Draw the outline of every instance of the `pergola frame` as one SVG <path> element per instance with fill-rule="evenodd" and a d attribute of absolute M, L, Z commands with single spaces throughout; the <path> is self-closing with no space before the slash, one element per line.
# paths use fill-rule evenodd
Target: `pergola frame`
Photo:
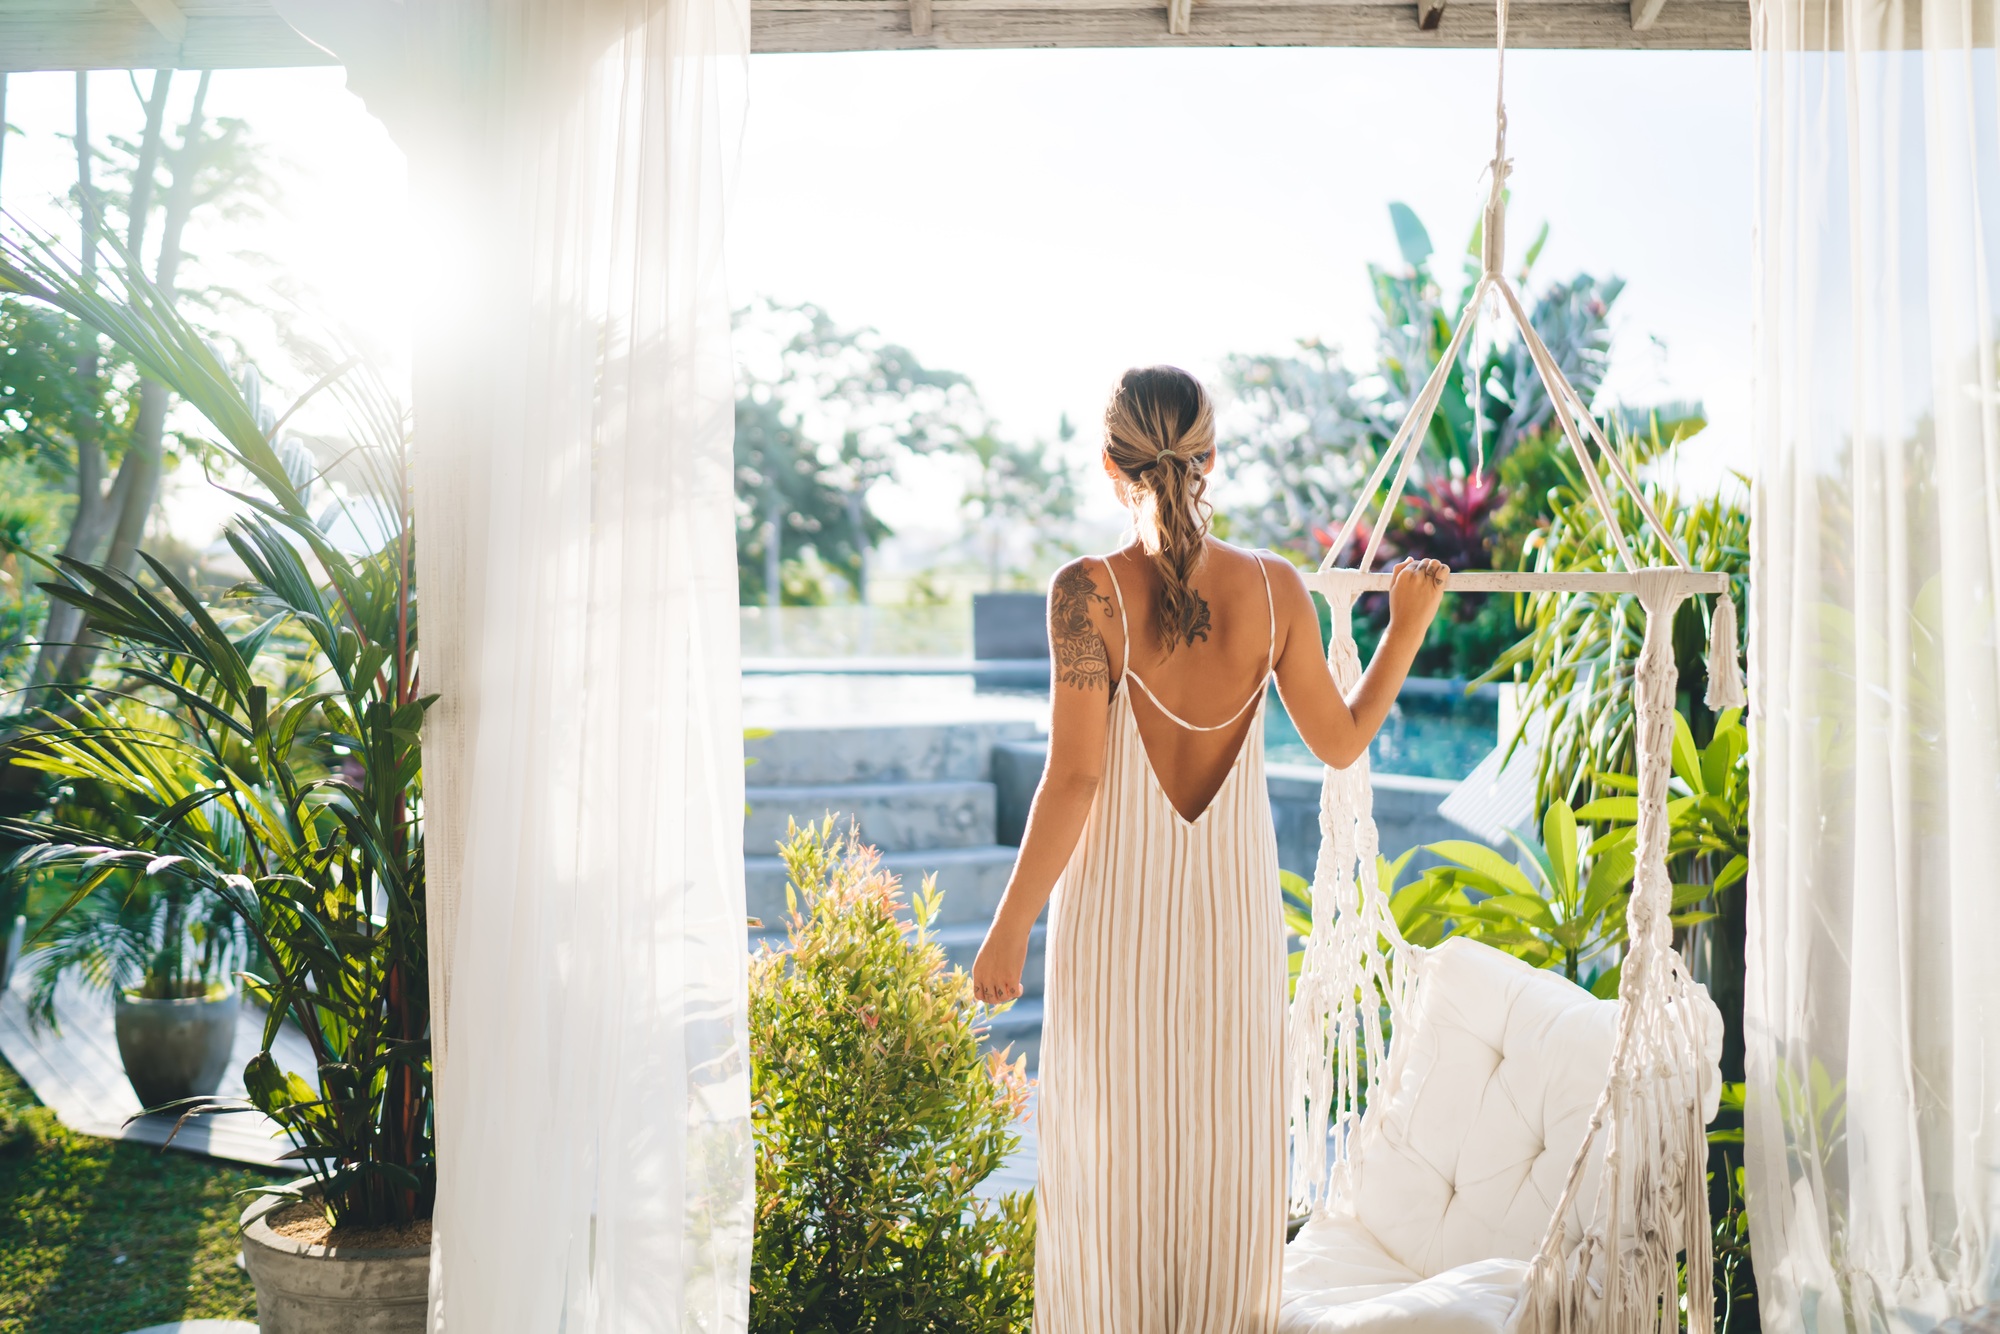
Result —
<path fill-rule="evenodd" d="M 906 0 L 752 0 L 752 50 L 762 53 L 910 49 L 1241 46 L 1492 47 L 1495 34 L 1491 5 L 1438 0 Z M 268 0 L 0 0 L 0 72 L 79 69 L 292 67 L 338 63 L 287 25 Z M 1592 49 L 1748 49 L 1751 28 L 1747 0 L 1515 0 L 1508 39 L 1513 47 Z"/>

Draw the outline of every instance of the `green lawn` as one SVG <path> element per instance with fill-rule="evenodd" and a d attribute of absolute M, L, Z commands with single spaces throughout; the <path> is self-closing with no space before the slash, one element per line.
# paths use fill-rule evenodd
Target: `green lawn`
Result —
<path fill-rule="evenodd" d="M 270 1179 L 262 1173 L 177 1152 L 77 1135 L 61 1127 L 10 1067 L 0 1060 L 0 1334 L 116 1334 L 172 1319 L 255 1317 L 250 1281 L 236 1265 L 235 1219 L 243 1205 L 236 1193 Z"/>

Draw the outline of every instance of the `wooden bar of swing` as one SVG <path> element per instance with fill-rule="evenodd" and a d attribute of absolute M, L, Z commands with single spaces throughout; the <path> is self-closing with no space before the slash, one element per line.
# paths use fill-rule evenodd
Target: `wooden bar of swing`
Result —
<path fill-rule="evenodd" d="M 1623 572 L 1460 571 L 1450 574 L 1445 591 L 1469 593 L 1525 593 L 1568 592 L 1636 595 L 1640 590 L 1638 574 Z M 1393 575 L 1387 570 L 1364 572 L 1338 568 L 1304 573 L 1306 586 L 1323 594 L 1387 591 Z M 1687 593 L 1719 594 L 1729 590 L 1729 576 L 1723 572 L 1697 571 L 1667 567 Z"/>

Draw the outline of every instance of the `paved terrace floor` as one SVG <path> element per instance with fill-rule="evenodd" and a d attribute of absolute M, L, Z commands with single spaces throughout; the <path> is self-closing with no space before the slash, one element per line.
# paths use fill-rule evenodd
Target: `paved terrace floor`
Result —
<path fill-rule="evenodd" d="M 30 1022 L 25 1002 L 27 978 L 18 974 L 0 1001 L 0 1052 L 66 1127 L 81 1134 L 158 1145 L 167 1144 L 176 1118 L 163 1113 L 140 1117 L 141 1105 L 124 1073 L 116 1041 L 110 999 L 67 983 L 59 990 L 56 1009 L 60 1032 L 38 1029 Z M 258 1166 L 275 1166 L 291 1146 L 272 1121 L 251 1111 L 191 1120 L 172 1139 L 172 1148 Z M 247 1007 L 237 1027 L 234 1052 L 217 1096 L 243 1098 L 242 1069 L 257 1052 L 261 1015 Z M 290 1070 L 311 1071 L 316 1063 L 304 1036 L 288 1025 L 281 1029 L 274 1053 L 281 1065 Z"/>

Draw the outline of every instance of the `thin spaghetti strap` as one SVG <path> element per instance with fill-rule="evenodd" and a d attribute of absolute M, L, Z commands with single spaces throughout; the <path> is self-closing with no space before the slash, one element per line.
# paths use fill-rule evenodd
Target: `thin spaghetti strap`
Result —
<path fill-rule="evenodd" d="M 1126 613 L 1120 586 L 1109 556 L 1099 557 L 1113 586 L 1121 632 L 1121 658 L 1120 669 L 1121 677 L 1130 671 L 1130 652 L 1129 619 Z"/>
<path fill-rule="evenodd" d="M 1206 726 L 1191 723 L 1182 718 L 1167 707 L 1136 673 L 1128 670 L 1125 675 L 1130 682 L 1146 695 L 1156 708 L 1170 720 L 1185 729 L 1198 732 L 1215 732 L 1229 728 L 1241 719 L 1253 705 L 1263 698 L 1266 686 L 1261 681 L 1257 688 L 1229 718 L 1218 724 Z"/>
<path fill-rule="evenodd" d="M 1254 554 L 1264 583 L 1267 600 L 1267 614 L 1269 622 L 1269 641 L 1267 649 L 1267 680 L 1274 670 L 1275 662 L 1275 607 L 1267 566 L 1264 559 L 1266 553 L 1261 549 Z"/>
<path fill-rule="evenodd" d="M 1129 630 L 1126 634 L 1126 657 L 1123 676 L 1142 692 L 1171 721 L 1187 730 L 1201 732 L 1221 731 L 1237 723 L 1250 708 L 1265 696 L 1275 662 L 1275 606 L 1267 569 L 1261 556 L 1256 556 L 1257 563 L 1265 586 L 1269 627 L 1266 674 L 1253 692 L 1227 720 L 1211 726 L 1196 725 L 1183 719 L 1164 704 L 1129 664 Z M 1123 620 L 1122 592 L 1119 596 L 1120 615 Z M 1115 592 L 1119 588 L 1114 573 L 1112 577 Z M 1110 571 L 1108 557 L 1105 568 Z"/>

